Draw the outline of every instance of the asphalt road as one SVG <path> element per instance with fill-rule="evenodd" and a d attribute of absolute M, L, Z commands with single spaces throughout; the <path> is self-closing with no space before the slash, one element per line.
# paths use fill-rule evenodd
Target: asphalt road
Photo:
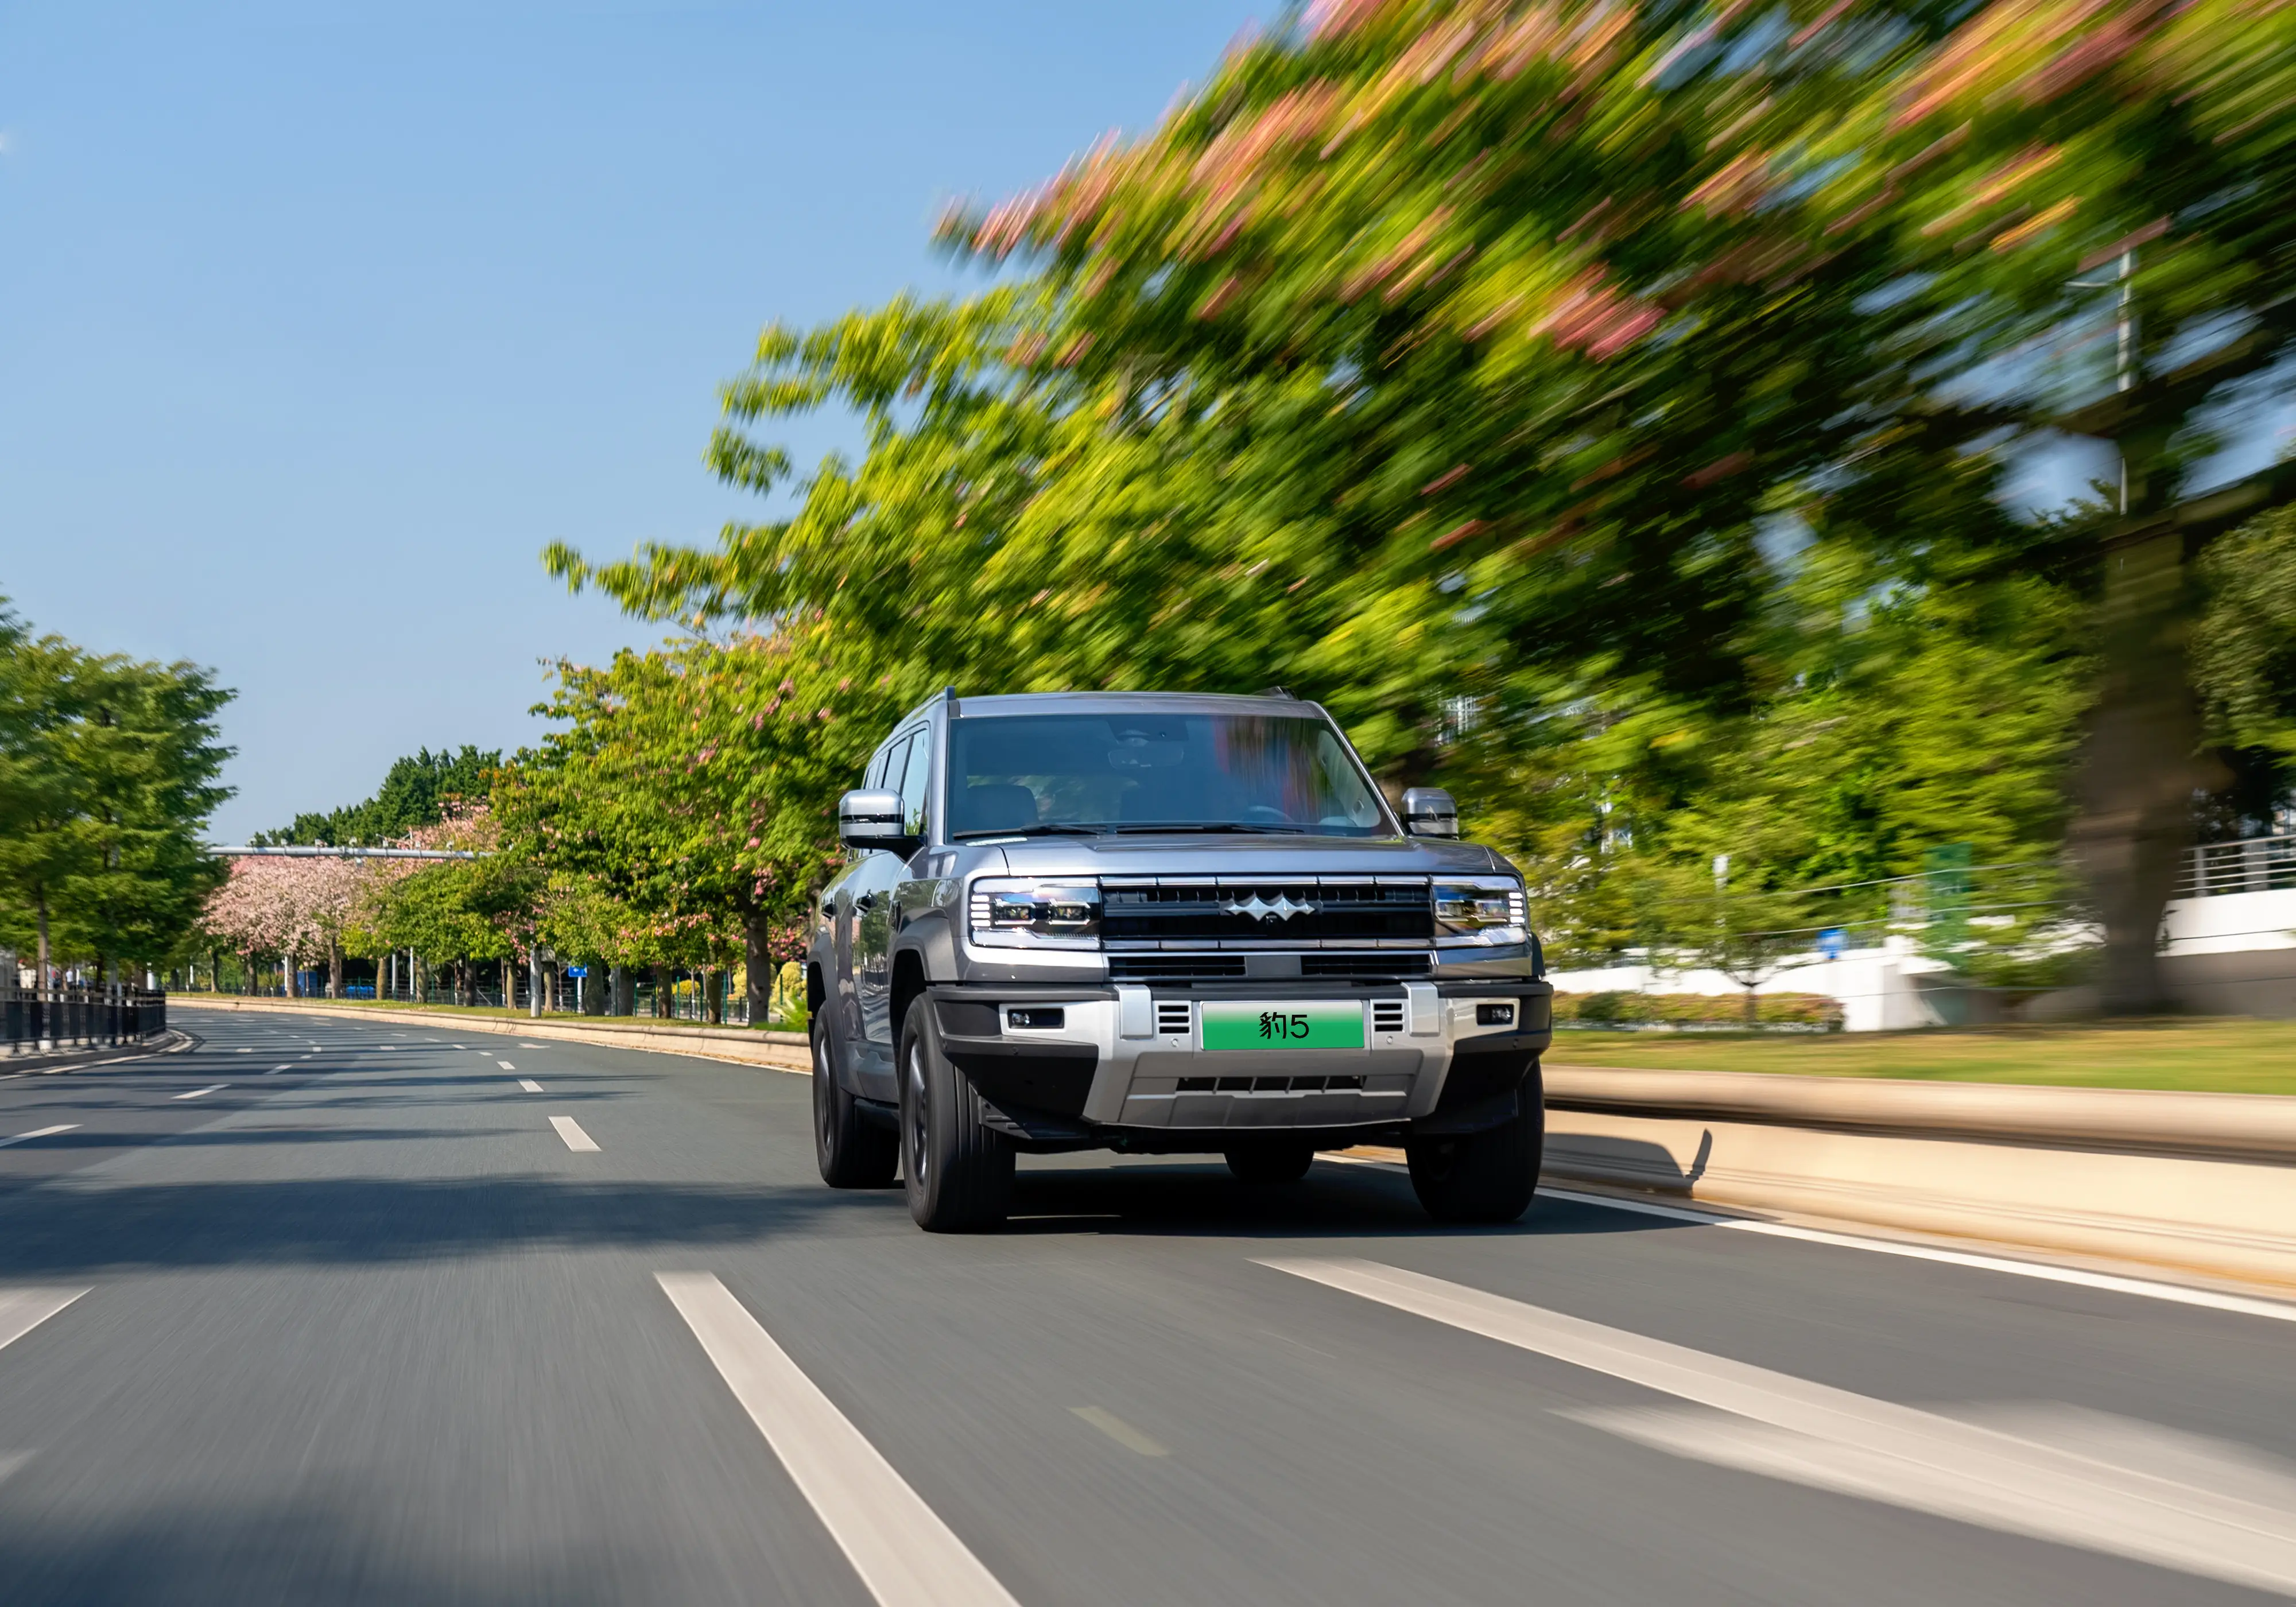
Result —
<path fill-rule="evenodd" d="M 312 1017 L 183 1013 L 199 1049 L 78 1075 L 0 1080 L 0 1601 L 24 1603 L 2242 1603 L 2296 1595 L 2296 1322 L 1835 1245 L 1776 1239 L 1552 1197 L 1510 1231 L 1435 1230 L 1391 1168 L 1323 1161 L 1300 1185 L 1250 1190 L 1213 1165 L 1075 1157 L 1027 1163 L 1010 1232 L 971 1240 L 920 1234 L 895 1193 L 833 1193 L 815 1178 L 802 1077 L 675 1057 Z"/>

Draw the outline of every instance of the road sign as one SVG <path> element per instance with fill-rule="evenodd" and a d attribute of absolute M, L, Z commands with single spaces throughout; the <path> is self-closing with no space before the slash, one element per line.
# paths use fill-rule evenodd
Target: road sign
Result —
<path fill-rule="evenodd" d="M 1839 958 L 1847 947 L 1847 931 L 1841 928 L 1830 928 L 1818 931 L 1816 943 L 1819 951 L 1828 961 Z"/>
<path fill-rule="evenodd" d="M 570 966 L 564 969 L 563 974 L 569 978 L 577 979 L 586 978 L 588 973 L 586 966 Z"/>

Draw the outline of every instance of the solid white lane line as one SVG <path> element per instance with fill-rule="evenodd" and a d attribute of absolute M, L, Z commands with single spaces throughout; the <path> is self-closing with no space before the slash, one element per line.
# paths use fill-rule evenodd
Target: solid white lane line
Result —
<path fill-rule="evenodd" d="M 2023 1260 L 1841 1234 L 1822 1230 L 1542 1186 L 1539 1193 L 1563 1200 L 1774 1237 L 1919 1259 L 2288 1322 L 2296 1322 L 2296 1304 Z"/>
<path fill-rule="evenodd" d="M 2296 1592 L 2296 1513 L 1945 1417 L 1564 1315 L 1400 1268 L 1353 1259 L 1266 1259 L 1262 1264 L 1363 1298 L 1694 1403 L 1708 1412 L 1645 1407 L 1573 1412 L 1566 1414 L 1671 1452 L 1992 1528 L 2284 1593 Z"/>
<path fill-rule="evenodd" d="M 523 1091 L 531 1094 L 539 1094 L 545 1091 L 538 1082 L 529 1078 L 521 1078 L 520 1086 Z"/>
<path fill-rule="evenodd" d="M 1097 1406 L 1070 1406 L 1071 1413 L 1125 1447 L 1145 1456 L 1162 1457 L 1169 1455 L 1169 1449 L 1124 1421 Z"/>
<path fill-rule="evenodd" d="M 207 1087 L 177 1095 L 172 1097 L 179 1101 L 197 1098 L 227 1087 L 230 1085 L 213 1085 Z"/>
<path fill-rule="evenodd" d="M 32 1130 L 4 1138 L 0 1138 L 0 1147 L 5 1147 L 77 1129 L 80 1124 L 62 1124 Z"/>
<path fill-rule="evenodd" d="M 712 1274 L 660 1273 L 658 1282 L 881 1607 L 1018 1607 L 1014 1599 Z"/>
<path fill-rule="evenodd" d="M 2296 1322 L 2296 1304 L 2046 1263 L 1833 1232 L 1620 1197 L 1558 1188 L 1541 1183 L 1538 1193 L 1542 1197 L 1767 1236 L 1906 1258 L 2287 1322 Z M 1316 1159 L 1398 1172 L 1406 1170 L 1399 1163 L 1366 1157 L 1321 1154 Z"/>
<path fill-rule="evenodd" d="M 516 1069 L 512 1063 L 506 1061 L 497 1061 L 497 1065 L 504 1070 L 512 1070 Z"/>
<path fill-rule="evenodd" d="M 37 1288 L 0 1289 L 0 1348 L 4 1348 L 87 1293 L 88 1289 Z"/>
<path fill-rule="evenodd" d="M 599 1152 L 600 1147 L 581 1127 L 573 1118 L 562 1116 L 552 1116 L 549 1120 L 570 1151 L 579 1152 Z"/>

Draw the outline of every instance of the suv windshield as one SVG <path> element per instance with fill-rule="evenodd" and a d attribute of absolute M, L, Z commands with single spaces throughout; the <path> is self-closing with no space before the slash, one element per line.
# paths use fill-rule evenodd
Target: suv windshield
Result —
<path fill-rule="evenodd" d="M 1316 717 L 1151 712 L 1109 715 L 1054 714 L 980 717 L 955 719 L 949 726 L 948 801 L 951 836 L 978 836 L 1060 826 L 1104 829 L 1212 828 L 1357 836 L 1390 832 L 1376 793 L 1331 726 Z"/>

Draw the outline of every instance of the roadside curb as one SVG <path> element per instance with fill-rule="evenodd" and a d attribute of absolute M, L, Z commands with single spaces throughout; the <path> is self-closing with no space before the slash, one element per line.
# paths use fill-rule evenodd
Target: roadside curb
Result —
<path fill-rule="evenodd" d="M 183 1052 L 195 1046 L 200 1040 L 191 1033 L 171 1027 L 157 1039 L 138 1046 L 116 1045 L 53 1055 L 0 1059 L 0 1081 L 17 1077 L 60 1075 L 96 1067 Z"/>
<path fill-rule="evenodd" d="M 277 1000 L 170 996 L 170 1008 L 242 1011 L 261 1013 L 318 1013 L 372 1021 L 396 1022 L 646 1052 L 670 1054 L 810 1075 L 809 1040 L 799 1034 L 765 1030 L 667 1027 L 644 1022 L 609 1025 L 594 1021 L 575 1026 L 557 1018 L 495 1018 L 424 1010 L 387 1010 L 324 1000 Z"/>
<path fill-rule="evenodd" d="M 1546 1103 L 1554 1110 L 1688 1120 L 1714 1120 L 1850 1134 L 1983 1141 L 2161 1157 L 2231 1158 L 2283 1164 L 2296 1163 L 2296 1096 L 1831 1077 L 1802 1074 L 1657 1070 L 1549 1062 L 1545 1069 Z"/>

